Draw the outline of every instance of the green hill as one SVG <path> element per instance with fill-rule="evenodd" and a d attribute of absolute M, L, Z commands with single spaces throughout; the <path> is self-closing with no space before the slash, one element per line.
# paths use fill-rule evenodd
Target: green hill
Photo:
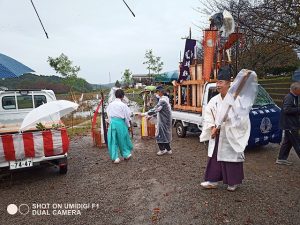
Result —
<path fill-rule="evenodd" d="M 65 83 L 65 78 L 60 77 L 56 76 L 50 76 L 36 75 L 28 73 L 16 78 L 12 78 L 4 79 L 0 80 L 0 85 L 9 89 L 48 89 L 52 90 L 56 93 L 59 94 L 63 93 L 67 93 L 69 92 L 69 88 Z M 78 78 L 78 81 L 73 88 L 75 91 L 82 92 L 89 92 L 93 90 L 93 88 L 91 84 L 80 78 Z"/>

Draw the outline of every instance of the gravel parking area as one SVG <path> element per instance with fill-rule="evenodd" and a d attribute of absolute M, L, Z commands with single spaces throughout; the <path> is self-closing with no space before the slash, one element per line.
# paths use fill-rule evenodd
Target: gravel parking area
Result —
<path fill-rule="evenodd" d="M 57 169 L 53 167 L 42 167 L 9 173 L 1 171 L 0 178 L 0 224 L 100 224 L 106 225 L 115 224 L 131 224 L 135 225 L 152 224 L 206 224 L 263 224 L 298 225 L 300 220 L 300 160 L 293 151 L 289 158 L 295 163 L 291 166 L 283 166 L 274 164 L 280 146 L 272 144 L 251 150 L 246 152 L 246 161 L 244 165 L 245 177 L 244 184 L 235 192 L 228 192 L 223 184 L 216 190 L 203 190 L 200 186 L 203 177 L 207 159 L 206 146 L 200 142 L 197 135 L 190 135 L 182 140 L 174 136 L 172 144 L 173 155 L 156 156 L 157 148 L 153 139 L 143 140 L 135 135 L 133 158 L 128 161 L 123 161 L 117 165 L 110 162 L 106 148 L 100 149 L 92 146 L 91 136 L 79 136 L 72 139 L 69 155 L 69 169 L 67 175 L 59 175 Z M 7 211 L 8 204 L 14 204 L 19 208 L 15 215 L 10 215 Z"/>

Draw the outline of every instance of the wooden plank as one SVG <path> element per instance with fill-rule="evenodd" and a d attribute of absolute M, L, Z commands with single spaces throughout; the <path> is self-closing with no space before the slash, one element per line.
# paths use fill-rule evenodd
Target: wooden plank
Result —
<path fill-rule="evenodd" d="M 194 107 L 196 107 L 197 91 L 197 85 L 192 85 L 193 89 L 192 92 L 193 90 L 192 97 L 192 102 L 193 100 L 192 105 Z M 194 69 L 195 73 L 195 79 L 198 80 L 199 80 L 198 77 L 198 72 L 197 70 L 198 66 L 197 62 L 197 58 L 196 57 L 194 61 L 195 63 L 194 62 L 195 67 L 195 71 Z"/>
<path fill-rule="evenodd" d="M 181 105 L 181 100 L 182 94 L 181 85 L 179 85 L 178 88 L 178 104 Z"/>
<path fill-rule="evenodd" d="M 203 92 L 203 88 L 204 84 L 202 85 L 197 85 L 197 101 L 196 105 L 197 107 L 201 107 L 202 105 Z M 202 80 L 203 69 L 202 64 L 198 66 L 200 67 L 199 68 L 197 72 L 198 72 L 197 74 L 197 78 L 198 80 Z"/>
<path fill-rule="evenodd" d="M 175 104 L 173 108 L 176 109 L 180 109 L 181 106 L 177 104 Z"/>
<path fill-rule="evenodd" d="M 196 78 L 195 69 L 192 68 L 196 66 L 192 65 L 190 65 L 190 75 L 191 79 L 189 80 L 196 80 Z"/>
<path fill-rule="evenodd" d="M 196 106 L 199 107 L 201 107 L 202 103 L 203 93 L 203 85 L 197 85 L 197 102 Z"/>
<path fill-rule="evenodd" d="M 197 94 L 197 86 L 199 85 L 192 85 L 192 106 L 196 107 L 194 106 L 196 106 Z"/>
<path fill-rule="evenodd" d="M 196 67 L 195 64 L 192 65 L 190 65 L 190 72 L 191 76 L 193 74 L 195 76 L 195 80 L 202 80 L 202 64 L 196 64 Z"/>
<path fill-rule="evenodd" d="M 186 100 L 187 106 L 188 106 L 192 105 L 189 103 L 191 102 L 190 99 L 190 88 L 189 84 L 186 88 Z"/>
<path fill-rule="evenodd" d="M 184 86 L 185 85 L 200 84 L 204 84 L 204 81 L 200 80 L 189 80 L 187 81 L 182 81 L 179 86 L 183 86 L 182 85 Z"/>
<path fill-rule="evenodd" d="M 202 107 L 197 107 L 182 105 L 176 105 L 175 104 L 174 109 L 177 109 L 185 111 L 200 112 L 202 112 Z"/>
<path fill-rule="evenodd" d="M 177 86 L 174 86 L 174 90 L 173 97 L 174 95 L 173 100 L 173 107 L 176 103 L 176 98 L 178 89 Z"/>
<path fill-rule="evenodd" d="M 190 86 L 192 86 L 192 106 L 195 107 L 196 105 L 197 94 L 196 89 L 197 91 L 197 85 L 194 84 Z M 194 60 L 194 64 L 191 68 L 190 66 L 190 72 L 192 72 L 193 76 L 194 79 L 191 80 L 198 80 L 197 75 L 198 77 L 197 68 L 198 68 L 197 64 L 197 60 Z M 193 72 L 191 71 L 195 71 Z"/>

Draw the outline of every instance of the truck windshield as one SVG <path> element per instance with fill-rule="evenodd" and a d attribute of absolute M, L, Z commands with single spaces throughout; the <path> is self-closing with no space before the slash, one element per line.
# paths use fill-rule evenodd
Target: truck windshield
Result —
<path fill-rule="evenodd" d="M 272 99 L 266 91 L 261 85 L 258 85 L 258 93 L 254 103 L 253 107 L 259 107 L 269 105 L 275 105 L 274 101 Z"/>
<path fill-rule="evenodd" d="M 268 105 L 275 105 L 274 101 L 272 99 L 266 91 L 261 85 L 258 85 L 258 92 L 257 96 L 253 105 L 253 107 L 260 107 Z M 218 94 L 216 87 L 211 87 L 210 89 L 209 87 L 208 97 L 208 101 L 213 97 Z"/>

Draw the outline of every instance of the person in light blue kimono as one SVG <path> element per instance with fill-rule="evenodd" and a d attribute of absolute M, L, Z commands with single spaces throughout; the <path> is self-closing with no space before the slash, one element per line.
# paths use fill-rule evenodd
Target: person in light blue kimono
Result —
<path fill-rule="evenodd" d="M 107 110 L 110 125 L 109 126 L 107 137 L 108 141 L 108 146 L 109 154 L 111 159 L 115 164 L 120 162 L 119 154 L 118 153 L 120 149 L 120 154 L 124 159 L 128 159 L 131 157 L 131 153 L 133 146 L 130 137 L 128 128 L 130 127 L 130 118 L 131 112 L 128 106 L 124 103 L 122 101 L 125 95 L 123 90 L 119 89 L 115 92 L 116 99 L 108 105 Z"/>
<path fill-rule="evenodd" d="M 160 156 L 166 154 L 172 154 L 172 149 L 171 151 L 170 143 L 172 139 L 172 123 L 171 106 L 169 102 L 169 98 L 166 96 L 164 96 L 165 92 L 162 86 L 158 86 L 156 89 L 156 96 L 159 100 L 157 104 L 154 108 L 143 114 L 143 115 L 152 116 L 157 116 L 157 118 L 156 135 L 155 133 L 157 145 L 158 143 L 159 150 L 156 155 Z"/>

